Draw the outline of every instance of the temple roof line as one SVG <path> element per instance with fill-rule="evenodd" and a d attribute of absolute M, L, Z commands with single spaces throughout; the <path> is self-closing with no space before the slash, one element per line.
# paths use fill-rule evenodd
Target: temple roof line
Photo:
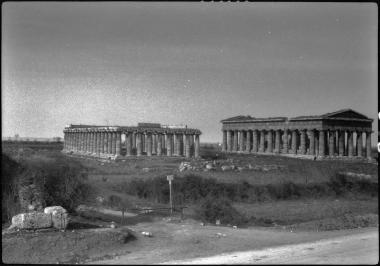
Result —
<path fill-rule="evenodd" d="M 332 112 L 327 113 L 320 115 L 316 115 L 300 116 L 288 118 L 286 117 L 279 117 L 257 118 L 249 116 L 242 116 L 242 115 L 229 118 L 221 120 L 222 123 L 227 122 L 232 122 L 230 123 L 239 122 L 262 122 L 269 121 L 267 122 L 280 121 L 284 121 L 307 120 L 341 120 L 364 121 L 373 121 L 373 120 L 362 114 L 356 111 L 348 108 Z"/>

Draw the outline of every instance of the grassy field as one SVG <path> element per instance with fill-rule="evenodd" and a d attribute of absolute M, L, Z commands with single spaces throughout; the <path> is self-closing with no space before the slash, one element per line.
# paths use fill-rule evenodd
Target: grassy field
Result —
<path fill-rule="evenodd" d="M 91 205 L 97 205 L 96 198 L 100 196 L 106 199 L 113 195 L 121 198 L 129 208 L 137 206 L 168 206 L 168 204 L 138 197 L 121 192 L 119 188 L 134 179 L 146 180 L 159 177 L 164 177 L 169 174 L 175 174 L 176 178 L 180 178 L 190 174 L 194 174 L 202 178 L 214 178 L 219 182 L 240 184 L 246 182 L 253 185 L 282 184 L 288 182 L 299 184 L 323 183 L 328 181 L 340 171 L 346 171 L 371 175 L 373 182 L 378 183 L 378 164 L 356 161 L 317 161 L 277 156 L 245 154 L 223 154 L 215 147 L 201 147 L 201 157 L 207 160 L 223 161 L 227 159 L 232 160 L 235 165 L 242 166 L 250 164 L 256 166 L 279 165 L 283 168 L 266 171 L 255 170 L 231 171 L 189 171 L 179 172 L 178 167 L 187 158 L 145 157 L 138 158 L 134 157 L 123 160 L 107 162 L 93 159 L 77 158 L 88 171 L 88 182 L 92 188 L 92 193 L 85 203 Z M 252 224 L 261 225 L 268 225 L 279 224 L 288 225 L 327 219 L 332 219 L 346 215 L 356 216 L 361 215 L 378 215 L 378 198 L 354 195 L 347 195 L 343 197 L 325 197 L 313 199 L 277 200 L 271 200 L 255 203 L 234 202 L 234 207 L 248 219 Z M 3 147 L 3 152 L 17 158 L 31 158 L 45 160 L 56 156 L 61 157 L 66 156 L 60 153 L 62 146 L 58 143 L 43 143 L 39 145 L 35 143 L 27 144 L 9 143 Z M 195 214 L 196 204 L 190 204 L 185 213 L 188 217 L 196 218 Z"/>

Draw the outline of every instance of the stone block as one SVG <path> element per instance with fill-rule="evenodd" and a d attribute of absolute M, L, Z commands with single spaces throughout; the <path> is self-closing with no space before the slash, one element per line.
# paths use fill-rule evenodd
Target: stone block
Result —
<path fill-rule="evenodd" d="M 67 227 L 69 220 L 67 210 L 60 206 L 49 206 L 51 207 L 47 207 L 44 209 L 44 213 L 50 215 L 51 217 L 52 222 L 52 226 L 58 229 L 64 229 Z"/>
<path fill-rule="evenodd" d="M 44 213 L 40 212 L 31 212 L 27 213 L 22 213 L 12 217 L 12 226 L 10 227 L 13 227 L 21 229 L 40 229 L 52 227 L 52 222 L 51 215 L 49 214 Z"/>

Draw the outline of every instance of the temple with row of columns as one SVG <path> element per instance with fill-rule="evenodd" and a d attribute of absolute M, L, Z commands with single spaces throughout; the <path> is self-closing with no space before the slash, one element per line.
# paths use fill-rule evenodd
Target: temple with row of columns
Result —
<path fill-rule="evenodd" d="M 103 126 L 81 125 L 70 125 L 64 128 L 64 145 L 63 152 L 96 157 L 114 159 L 126 156 L 140 156 L 144 155 L 149 156 L 172 156 L 199 157 L 200 139 L 201 130 L 184 127 L 164 127 L 159 124 L 147 123 L 139 123 L 138 126 L 131 127 L 121 126 Z"/>
<path fill-rule="evenodd" d="M 324 157 L 328 156 L 333 157 L 364 157 L 371 158 L 371 143 L 372 123 L 373 120 L 351 109 L 345 109 L 321 115 L 311 116 L 302 116 L 291 118 L 282 117 L 256 118 L 249 116 L 237 116 L 222 120 L 222 129 L 223 135 L 222 150 L 225 152 L 238 152 L 255 153 L 294 154 Z"/>

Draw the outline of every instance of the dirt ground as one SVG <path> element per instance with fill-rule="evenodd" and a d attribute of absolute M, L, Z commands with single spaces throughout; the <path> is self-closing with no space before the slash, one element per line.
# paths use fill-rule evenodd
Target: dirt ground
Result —
<path fill-rule="evenodd" d="M 379 241 L 378 230 L 374 229 L 373 231 L 363 232 L 357 232 L 353 234 L 315 241 L 306 242 L 300 244 L 284 245 L 256 250 L 226 253 L 208 257 L 184 260 L 177 260 L 163 263 L 166 264 L 242 264 L 348 264 L 352 265 L 363 264 L 378 264 L 379 260 Z"/>
<path fill-rule="evenodd" d="M 161 220 L 154 223 L 142 223 L 128 227 L 136 233 L 136 240 L 125 247 L 128 253 L 114 258 L 100 261 L 93 261 L 93 263 L 112 264 L 143 264 L 164 263 L 168 261 L 210 256 L 226 252 L 243 251 L 283 245 L 296 244 L 311 241 L 315 241 L 328 238 L 349 235 L 375 229 L 372 228 L 323 232 L 287 231 L 280 227 L 274 228 L 257 228 L 235 229 L 230 227 L 208 226 L 203 226 L 199 223 L 192 220 L 188 220 L 180 223 Z M 141 235 L 141 231 L 148 231 L 152 233 L 153 237 L 145 237 Z"/>
<path fill-rule="evenodd" d="M 51 230 L 46 230 L 38 232 L 16 232 L 2 235 L 2 258 L 4 263 L 62 263 L 117 264 L 150 264 L 176 260 L 210 256 L 226 252 L 243 251 L 275 246 L 301 243 L 373 230 L 373 228 L 317 232 L 303 231 L 292 231 L 281 226 L 268 228 L 264 227 L 238 228 L 210 225 L 203 225 L 199 222 L 191 219 L 181 220 L 177 217 L 155 217 L 150 221 L 114 228 L 106 228 L 111 224 L 104 222 L 92 222 L 100 228 L 82 229 L 69 229 L 64 232 Z M 141 232 L 151 232 L 151 237 L 144 236 Z"/>

